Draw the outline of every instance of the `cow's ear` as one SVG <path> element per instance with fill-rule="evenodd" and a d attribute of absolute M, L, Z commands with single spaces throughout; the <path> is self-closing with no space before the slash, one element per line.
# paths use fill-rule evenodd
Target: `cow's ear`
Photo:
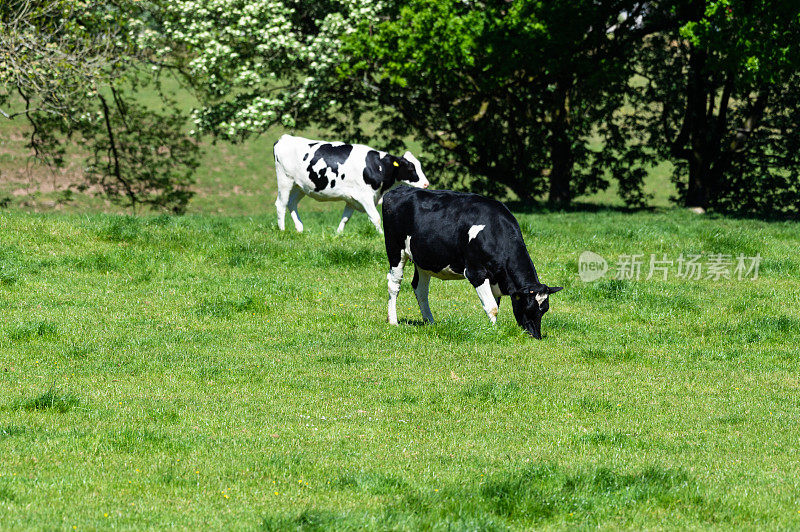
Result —
<path fill-rule="evenodd" d="M 563 287 L 548 287 L 548 294 L 552 294 L 557 292 L 563 289 Z"/>

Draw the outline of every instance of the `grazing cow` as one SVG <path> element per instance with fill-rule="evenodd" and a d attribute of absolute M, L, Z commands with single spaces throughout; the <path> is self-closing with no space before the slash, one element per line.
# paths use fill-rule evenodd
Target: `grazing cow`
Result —
<path fill-rule="evenodd" d="M 319 201 L 329 201 L 344 200 L 346 205 L 336 233 L 341 233 L 355 210 L 365 212 L 378 231 L 382 235 L 381 222 L 376 206 L 385 192 L 397 183 L 404 182 L 416 187 L 426 188 L 429 184 L 417 159 L 408 151 L 400 158 L 364 145 L 335 142 L 316 141 L 284 134 L 274 145 L 278 192 L 276 203 L 279 229 L 285 230 L 284 217 L 288 206 L 297 231 L 302 233 L 303 225 L 297 212 L 297 205 L 302 196 L 307 195 Z"/>
<path fill-rule="evenodd" d="M 388 319 L 390 324 L 397 325 L 396 305 L 406 259 L 413 260 L 415 271 L 412 284 L 424 321 L 434 321 L 427 301 L 430 277 L 446 280 L 467 278 L 475 288 L 483 307 L 491 322 L 495 324 L 501 296 L 511 295 L 514 315 L 518 324 L 535 338 L 541 339 L 541 320 L 549 305 L 549 295 L 559 291 L 562 287 L 548 287 L 540 282 L 526 247 L 517 221 L 508 209 L 500 202 L 474 194 L 443 190 L 431 191 L 399 187 L 384 195 L 383 208 L 386 249 L 390 267 L 387 277 L 389 294 Z"/>

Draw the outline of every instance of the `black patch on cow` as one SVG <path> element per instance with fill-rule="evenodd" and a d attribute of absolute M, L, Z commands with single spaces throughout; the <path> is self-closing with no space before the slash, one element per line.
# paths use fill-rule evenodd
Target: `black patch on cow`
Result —
<path fill-rule="evenodd" d="M 307 160 L 309 153 L 306 153 L 303 158 L 302 160 L 304 161 Z"/>
<path fill-rule="evenodd" d="M 328 186 L 328 178 L 326 174 L 328 170 L 333 174 L 333 178 L 338 177 L 339 167 L 348 159 L 353 148 L 352 145 L 346 144 L 335 146 L 331 144 L 323 144 L 318 148 L 309 162 L 307 169 L 310 180 L 315 184 L 315 191 L 320 191 Z M 327 165 L 318 172 L 313 168 L 320 159 Z"/>
<path fill-rule="evenodd" d="M 397 160 L 398 164 L 398 171 L 396 177 L 396 181 L 403 181 L 411 183 L 418 182 L 420 178 L 413 163 L 403 158 Z"/>
<path fill-rule="evenodd" d="M 330 185 L 331 188 L 335 187 L 336 182 L 335 179 L 333 180 L 331 180 Z"/>
<path fill-rule="evenodd" d="M 363 176 L 364 182 L 375 190 L 388 190 L 395 182 L 400 159 L 387 154 L 380 158 L 379 151 L 371 150 L 366 154 L 365 165 Z"/>

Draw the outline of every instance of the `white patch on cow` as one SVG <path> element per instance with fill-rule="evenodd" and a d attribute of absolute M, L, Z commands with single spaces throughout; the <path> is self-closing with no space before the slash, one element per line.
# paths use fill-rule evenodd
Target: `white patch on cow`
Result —
<path fill-rule="evenodd" d="M 498 311 L 498 307 L 488 279 L 487 278 L 480 286 L 476 287 L 476 291 L 484 309 L 492 324 L 496 324 L 496 318 Z"/>
<path fill-rule="evenodd" d="M 541 307 L 548 298 L 548 294 L 544 293 L 545 294 L 537 293 L 535 296 L 536 300 L 540 307 Z"/>
<path fill-rule="evenodd" d="M 476 237 L 485 227 L 485 225 L 472 225 L 468 231 L 469 238 L 468 241 L 470 241 Z"/>
<path fill-rule="evenodd" d="M 407 236 L 405 240 L 405 245 L 404 250 L 403 250 L 407 257 L 413 262 L 413 257 L 411 251 L 411 236 Z"/>
<path fill-rule="evenodd" d="M 449 265 L 444 268 L 438 272 L 423 270 L 426 274 L 439 279 L 444 280 L 459 280 L 465 278 L 463 270 L 461 273 L 454 271 Z"/>

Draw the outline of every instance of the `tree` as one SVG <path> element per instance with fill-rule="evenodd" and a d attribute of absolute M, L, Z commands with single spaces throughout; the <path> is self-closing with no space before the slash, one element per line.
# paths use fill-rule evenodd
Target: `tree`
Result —
<path fill-rule="evenodd" d="M 640 113 L 622 128 L 630 132 L 644 132 L 648 143 L 660 157 L 671 160 L 677 165 L 676 182 L 683 205 L 754 213 L 797 212 L 800 199 L 800 118 L 796 112 L 800 99 L 798 84 L 800 67 L 800 6 L 793 2 L 742 0 L 668 3 L 671 13 L 678 13 L 682 25 L 653 37 L 647 46 L 641 48 L 635 57 L 645 84 L 628 95 Z"/>
<path fill-rule="evenodd" d="M 351 90 L 341 99 L 350 128 L 365 111 L 361 102 L 373 103 L 367 110 L 382 119 L 375 135 L 387 140 L 415 134 L 435 160 L 444 162 L 436 168 L 447 186 L 464 186 L 491 194 L 503 194 L 508 188 L 525 201 L 546 193 L 552 203 L 567 204 L 576 196 L 608 187 L 607 171 L 612 165 L 626 200 L 636 204 L 644 199 L 641 189 L 644 169 L 613 157 L 627 141 L 616 127 L 604 125 L 619 108 L 633 69 L 628 57 L 631 45 L 657 29 L 641 22 L 648 3 L 627 1 L 598 2 L 472 1 L 415 0 L 387 11 L 382 21 L 345 37 L 348 62 L 340 68 Z M 463 181 L 466 174 L 472 177 L 468 184 Z"/>
<path fill-rule="evenodd" d="M 90 97 L 108 67 L 117 63 L 125 55 L 116 42 L 120 35 L 120 27 L 104 18 L 99 11 L 90 9 L 85 4 L 64 0 L 54 0 L 39 2 L 31 0 L 9 0 L 0 5 L 0 106 L 7 104 L 14 93 L 20 94 L 27 104 L 25 110 L 16 112 L 0 109 L 0 114 L 9 119 L 22 115 L 41 112 L 60 116 L 69 120 L 71 103 Z"/>
<path fill-rule="evenodd" d="M 177 0 L 164 3 L 157 32 L 152 32 L 149 46 L 163 64 L 179 72 L 193 90 L 200 103 L 193 115 L 197 130 L 210 133 L 222 138 L 237 140 L 260 133 L 276 123 L 291 127 L 306 125 L 325 114 L 340 82 L 335 73 L 340 60 L 340 36 L 353 31 L 359 21 L 370 21 L 376 12 L 377 0 L 325 0 L 318 2 L 300 2 L 284 0 Z"/>
<path fill-rule="evenodd" d="M 186 134 L 186 116 L 177 112 L 175 102 L 162 98 L 166 108 L 160 111 L 136 104 L 134 96 L 141 87 L 158 88 L 158 80 L 150 69 L 143 68 L 149 59 L 142 40 L 158 11 L 157 4 L 124 0 L 104 2 L 53 0 L 11 0 L 0 7 L 0 68 L 0 112 L 8 119 L 23 115 L 32 126 L 30 146 L 42 161 L 53 166 L 63 166 L 67 144 L 75 144 L 88 156 L 85 182 L 76 185 L 81 190 L 92 188 L 135 210 L 140 204 L 182 213 L 191 195 L 192 173 L 197 164 L 199 148 Z M 15 111 L 4 109 L 16 95 L 23 103 L 25 108 Z"/>

